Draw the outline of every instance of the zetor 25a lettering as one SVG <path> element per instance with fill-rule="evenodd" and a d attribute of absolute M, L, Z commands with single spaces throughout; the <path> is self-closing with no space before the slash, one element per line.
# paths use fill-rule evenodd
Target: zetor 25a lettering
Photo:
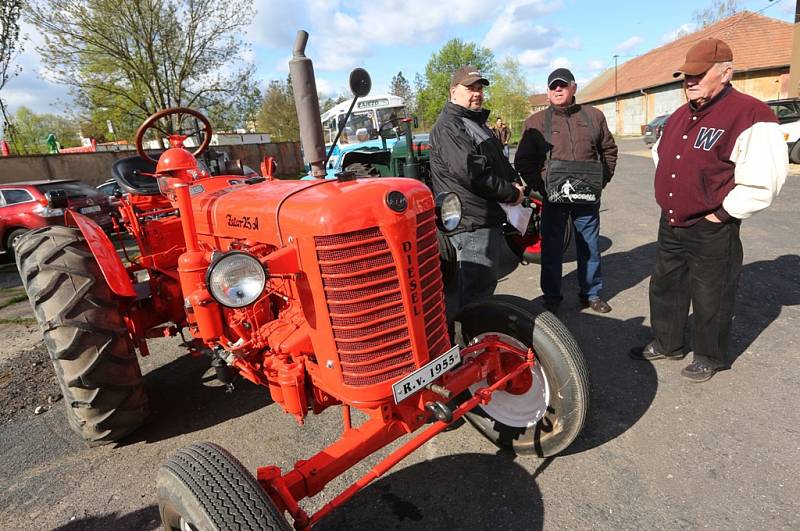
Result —
<path fill-rule="evenodd" d="M 258 230 L 259 225 L 259 221 L 258 217 L 251 218 L 250 216 L 236 217 L 229 214 L 226 217 L 228 226 L 231 227 L 243 228 L 249 230 Z"/>

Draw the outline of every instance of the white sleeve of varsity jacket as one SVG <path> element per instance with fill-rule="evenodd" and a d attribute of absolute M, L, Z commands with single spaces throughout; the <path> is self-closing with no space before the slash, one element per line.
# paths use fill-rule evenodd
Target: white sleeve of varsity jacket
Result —
<path fill-rule="evenodd" d="M 737 219 L 745 219 L 769 206 L 780 191 L 785 181 L 788 171 L 788 152 L 787 145 L 777 123 L 758 122 L 740 134 L 736 141 L 731 154 L 731 161 L 735 163 L 734 181 L 735 185 L 725 198 L 722 205 L 726 212 Z"/>
<path fill-rule="evenodd" d="M 659 159 L 658 154 L 658 147 L 660 143 L 661 137 L 659 137 L 652 147 L 651 149 L 651 153 L 654 164 L 657 168 Z"/>

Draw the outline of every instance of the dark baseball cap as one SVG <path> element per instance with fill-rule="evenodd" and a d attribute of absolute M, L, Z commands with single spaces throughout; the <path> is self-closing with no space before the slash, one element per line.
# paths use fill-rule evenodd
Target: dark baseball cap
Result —
<path fill-rule="evenodd" d="M 562 81 L 568 84 L 576 82 L 574 76 L 570 70 L 566 68 L 559 68 L 550 73 L 548 77 L 547 87 L 549 87 L 556 81 Z"/>
<path fill-rule="evenodd" d="M 455 71 L 451 78 L 451 88 L 457 85 L 469 86 L 477 82 L 479 82 L 486 86 L 489 86 L 489 81 L 482 75 L 478 69 L 472 66 L 465 66 Z"/>
<path fill-rule="evenodd" d="M 724 41 L 714 38 L 708 38 L 699 41 L 690 48 L 687 53 L 684 64 L 673 73 L 674 78 L 682 74 L 693 75 L 697 75 L 704 74 L 715 64 L 734 60 L 731 48 Z"/>

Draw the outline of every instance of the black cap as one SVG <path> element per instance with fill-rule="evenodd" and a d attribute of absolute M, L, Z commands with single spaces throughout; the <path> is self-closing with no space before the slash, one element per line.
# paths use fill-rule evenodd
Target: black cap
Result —
<path fill-rule="evenodd" d="M 555 81 L 562 81 L 569 84 L 575 82 L 574 76 L 570 70 L 566 68 L 558 68 L 549 75 L 547 84 L 549 88 Z"/>
<path fill-rule="evenodd" d="M 477 82 L 479 82 L 485 86 L 489 85 L 489 81 L 484 77 L 478 69 L 472 66 L 465 66 L 455 71 L 451 78 L 451 88 L 457 85 L 469 86 Z"/>

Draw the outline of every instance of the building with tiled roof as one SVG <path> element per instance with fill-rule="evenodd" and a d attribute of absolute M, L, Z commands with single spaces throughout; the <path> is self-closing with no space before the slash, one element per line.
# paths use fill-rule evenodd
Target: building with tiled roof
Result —
<path fill-rule="evenodd" d="M 788 97 L 789 67 L 791 60 L 793 25 L 789 23 L 751 12 L 744 11 L 667 44 L 605 71 L 584 87 L 580 87 L 577 96 L 578 102 L 595 106 L 605 113 L 611 131 L 617 134 L 640 134 L 642 126 L 657 116 L 670 113 L 686 101 L 682 88 L 682 78 L 673 78 L 673 71 L 683 63 L 687 50 L 700 39 L 715 37 L 729 44 L 733 52 L 734 73 L 733 84 L 738 90 L 763 100 Z"/>

